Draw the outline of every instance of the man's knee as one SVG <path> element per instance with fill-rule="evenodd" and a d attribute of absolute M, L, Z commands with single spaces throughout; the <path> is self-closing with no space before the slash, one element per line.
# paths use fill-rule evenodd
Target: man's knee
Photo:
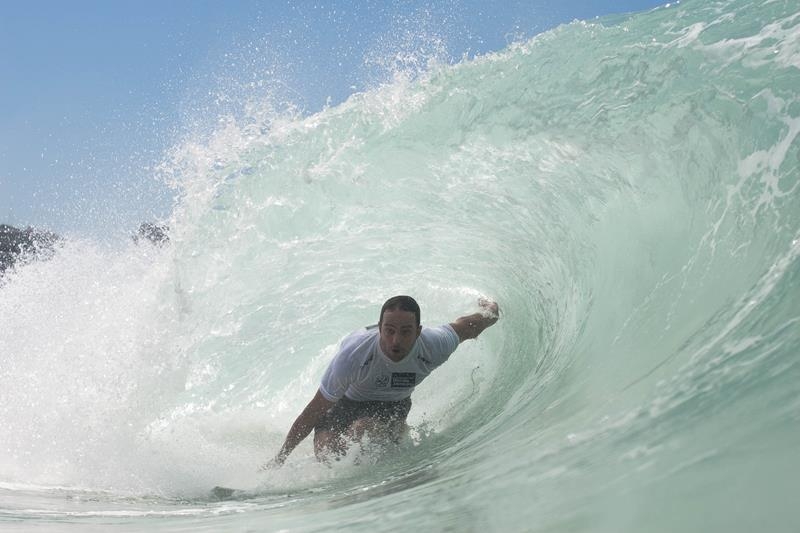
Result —
<path fill-rule="evenodd" d="M 339 434 L 329 430 L 315 430 L 314 435 L 314 446 L 315 456 L 320 460 L 325 460 L 331 453 L 338 454 L 342 454 L 344 451 L 344 444 Z"/>
<path fill-rule="evenodd" d="M 348 436 L 357 441 L 363 439 L 365 434 L 372 438 L 383 440 L 399 441 L 408 429 L 405 419 L 399 419 L 385 420 L 372 417 L 361 417 L 354 421 L 351 425 L 348 431 Z"/>
<path fill-rule="evenodd" d="M 348 432 L 351 438 L 359 441 L 364 438 L 364 435 L 378 436 L 385 432 L 386 428 L 386 423 L 372 416 L 363 416 L 353 421 Z"/>
<path fill-rule="evenodd" d="M 376 422 L 374 418 L 370 417 L 362 417 L 357 419 L 350 425 L 349 432 L 352 438 L 358 440 L 362 439 L 365 433 L 372 432 L 375 430 Z"/>

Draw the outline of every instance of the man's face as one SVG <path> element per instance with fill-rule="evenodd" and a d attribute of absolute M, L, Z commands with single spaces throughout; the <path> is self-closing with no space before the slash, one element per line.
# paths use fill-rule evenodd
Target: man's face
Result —
<path fill-rule="evenodd" d="M 398 310 L 388 310 L 384 312 L 380 328 L 380 347 L 384 354 L 394 361 L 401 361 L 410 351 L 421 332 L 421 326 L 416 326 L 416 319 L 413 312 Z"/>

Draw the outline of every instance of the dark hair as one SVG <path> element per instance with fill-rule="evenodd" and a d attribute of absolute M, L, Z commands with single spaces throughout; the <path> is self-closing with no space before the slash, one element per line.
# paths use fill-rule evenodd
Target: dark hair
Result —
<path fill-rule="evenodd" d="M 382 324 L 383 316 L 386 311 L 391 311 L 400 310 L 414 313 L 416 320 L 416 325 L 419 326 L 421 322 L 421 314 L 419 305 L 417 303 L 412 297 L 401 295 L 392 297 L 383 304 L 380 314 L 379 325 Z"/>

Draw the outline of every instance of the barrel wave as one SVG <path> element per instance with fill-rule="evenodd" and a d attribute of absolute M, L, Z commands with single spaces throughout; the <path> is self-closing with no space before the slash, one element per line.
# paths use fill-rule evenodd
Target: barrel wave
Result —
<path fill-rule="evenodd" d="M 800 201 L 800 12 L 794 2 L 685 2 L 643 14 L 568 24 L 500 52 L 407 75 L 310 116 L 263 112 L 227 119 L 210 138 L 186 140 L 169 152 L 158 173 L 178 191 L 167 245 L 132 243 L 113 248 L 75 237 L 64 242 L 49 261 L 32 261 L 7 274 L 0 289 L 0 449 L 0 523 L 13 527 L 186 530 L 394 531 L 401 529 L 452 531 L 793 531 L 800 527 L 795 497 L 800 491 Z M 309 441 L 300 446 L 281 470 L 257 470 L 278 450 L 289 426 L 311 396 L 344 334 L 375 321 L 382 302 L 394 294 L 412 294 L 421 303 L 423 324 L 436 325 L 473 311 L 482 295 L 499 301 L 502 319 L 477 340 L 467 342 L 413 394 L 410 438 L 394 451 L 356 450 L 332 467 L 316 463 Z M 208 496 L 215 484 L 241 488 L 241 497 L 219 503 Z"/>

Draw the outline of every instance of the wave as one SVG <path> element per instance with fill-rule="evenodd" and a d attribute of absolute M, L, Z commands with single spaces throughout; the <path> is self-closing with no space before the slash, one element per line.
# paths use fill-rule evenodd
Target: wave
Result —
<path fill-rule="evenodd" d="M 24 265 L 2 287 L 0 335 L 3 444 L 0 477 L 12 517 L 34 520 L 48 515 L 22 510 L 28 489 L 69 518 L 52 496 L 60 491 L 101 503 L 79 507 L 84 517 L 159 516 L 162 529 L 178 528 L 188 514 L 198 528 L 235 527 L 252 520 L 303 531 L 331 528 L 390 530 L 397 524 L 442 529 L 625 531 L 748 530 L 757 522 L 784 529 L 795 523 L 790 500 L 798 439 L 798 326 L 800 131 L 800 13 L 787 2 L 688 2 L 644 14 L 566 25 L 494 54 L 412 73 L 310 116 L 274 113 L 229 118 L 210 139 L 177 145 L 159 171 L 180 190 L 166 247 L 131 242 L 120 250 L 73 238 L 49 261 Z M 283 470 L 260 474 L 254 469 L 278 450 L 289 425 L 312 395 L 342 336 L 375 320 L 382 301 L 402 292 L 421 302 L 424 324 L 443 323 L 471 310 L 482 294 L 500 301 L 503 318 L 477 341 L 465 344 L 415 392 L 410 443 L 387 457 L 327 467 L 317 465 L 306 442 Z M 209 503 L 207 489 L 222 483 L 248 490 L 240 502 Z"/>

